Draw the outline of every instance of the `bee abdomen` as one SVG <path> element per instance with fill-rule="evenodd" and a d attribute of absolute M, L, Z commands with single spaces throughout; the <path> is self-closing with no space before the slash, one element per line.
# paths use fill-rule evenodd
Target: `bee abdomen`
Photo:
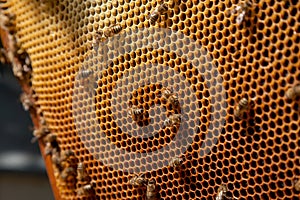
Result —
<path fill-rule="evenodd" d="M 134 115 L 136 117 L 141 116 L 143 113 L 143 109 L 142 108 L 138 108 L 134 107 L 130 109 L 129 112 L 130 115 Z"/>
<path fill-rule="evenodd" d="M 171 121 L 168 117 L 164 122 L 164 126 L 167 127 L 171 126 Z"/>
<path fill-rule="evenodd" d="M 152 14 L 150 14 L 150 16 L 149 20 L 151 25 L 154 25 L 158 19 L 159 18 L 159 14 L 156 12 Z"/>
<path fill-rule="evenodd" d="M 122 26 L 119 24 L 115 25 L 112 27 L 112 29 L 113 33 L 116 34 L 122 31 Z"/>
<path fill-rule="evenodd" d="M 143 109 L 139 108 L 141 109 L 135 109 L 133 112 L 134 115 L 141 115 L 143 113 Z"/>
<path fill-rule="evenodd" d="M 113 25 L 107 28 L 103 33 L 104 37 L 106 38 L 111 37 L 115 34 L 117 34 L 121 32 L 122 30 L 122 26 L 120 24 L 116 24 L 114 25 Z"/>
<path fill-rule="evenodd" d="M 240 108 L 245 109 L 249 108 L 248 107 L 248 100 L 246 98 L 242 98 L 239 103 Z"/>
<path fill-rule="evenodd" d="M 241 117 L 244 113 L 246 111 L 249 109 L 249 103 L 247 99 L 246 98 L 242 98 L 238 103 L 234 111 L 234 113 L 235 117 L 240 118 L 241 118 Z"/>
<path fill-rule="evenodd" d="M 171 97 L 170 95 L 170 101 L 173 105 L 177 106 L 179 104 L 179 100 L 177 96 L 176 95 L 172 95 Z"/>
<path fill-rule="evenodd" d="M 79 75 L 79 78 L 83 79 L 87 78 L 93 74 L 93 71 L 91 70 L 82 70 Z"/>

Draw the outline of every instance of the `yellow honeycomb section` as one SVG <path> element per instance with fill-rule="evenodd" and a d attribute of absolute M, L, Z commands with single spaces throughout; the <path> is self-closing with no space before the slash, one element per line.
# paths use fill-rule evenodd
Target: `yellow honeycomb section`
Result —
<path fill-rule="evenodd" d="M 162 2 L 141 0 L 132 1 L 126 0 L 99 1 L 95 0 L 62 0 L 58 1 L 12 0 L 11 12 L 16 14 L 16 35 L 18 43 L 28 52 L 32 62 L 32 87 L 37 98 L 36 104 L 43 114 L 52 133 L 56 134 L 61 151 L 72 150 L 75 154 L 74 163 L 84 162 L 95 193 L 91 196 L 77 196 L 76 190 L 83 185 L 72 178 L 70 184 L 63 183 L 57 174 L 57 186 L 63 199 L 145 199 L 146 187 L 134 187 L 127 182 L 136 174 L 143 173 L 146 180 L 155 179 L 158 194 L 160 199 L 215 199 L 220 185 L 225 184 L 228 188 L 227 196 L 242 199 L 297 199 L 299 192 L 294 189 L 294 180 L 300 178 L 300 139 L 299 98 L 290 101 L 284 97 L 287 89 L 300 83 L 300 3 L 295 0 L 262 0 L 252 3 L 241 25 L 237 25 L 236 18 L 239 13 L 230 12 L 244 1 L 232 0 L 200 0 L 164 1 L 170 5 L 168 13 L 161 15 L 154 26 L 150 25 L 148 15 Z M 120 24 L 123 28 L 120 34 L 119 54 L 113 50 L 105 49 L 111 47 L 109 37 L 107 45 L 95 47 L 94 37 L 97 31 L 106 29 L 114 24 Z M 141 41 L 164 41 L 164 35 L 152 34 L 156 28 L 169 30 L 182 34 L 183 38 L 176 38 L 168 51 L 157 48 L 144 48 Z M 137 159 L 131 156 L 121 156 L 107 144 L 108 140 L 115 148 L 132 153 L 147 154 L 160 150 L 171 144 L 186 125 L 191 128 L 168 153 L 159 153 L 151 160 L 144 158 Z M 196 55 L 204 67 L 198 68 L 189 59 L 184 38 L 188 38 L 198 44 L 206 54 Z M 234 117 L 235 106 L 242 97 L 250 98 L 254 104 L 253 108 L 239 120 Z M 162 99 L 162 92 L 169 85 L 178 96 L 180 105 L 176 108 Z M 165 127 L 164 121 L 174 113 L 182 116 L 180 126 Z M 129 113 L 130 106 L 137 106 L 143 110 L 145 117 L 141 120 L 135 120 Z M 165 165 L 169 159 L 179 155 L 184 161 L 179 169 Z M 84 69 L 96 71 L 88 81 L 80 79 L 78 74 Z M 224 116 L 223 129 L 210 128 L 210 124 L 217 123 Z M 149 34 L 139 35 L 138 29 L 150 29 Z M 222 113 L 222 95 L 225 95 L 226 109 Z M 205 140 L 209 131 L 216 133 L 209 140 Z M 214 81 L 222 79 L 221 86 L 214 85 Z M 151 137 L 143 133 L 155 133 Z M 209 153 L 201 154 L 207 148 Z M 133 42 L 137 47 L 130 46 Z"/>

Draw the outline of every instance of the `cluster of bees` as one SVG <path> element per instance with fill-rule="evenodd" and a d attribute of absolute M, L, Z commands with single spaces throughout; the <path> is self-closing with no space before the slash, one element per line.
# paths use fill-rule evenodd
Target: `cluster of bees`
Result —
<path fill-rule="evenodd" d="M 159 195 L 155 184 L 155 180 L 151 179 L 148 181 L 145 177 L 144 179 L 144 174 L 140 174 L 142 175 L 136 175 L 129 180 L 129 184 L 135 187 L 146 187 L 146 200 L 155 200 L 159 199 Z M 225 184 L 221 184 L 218 189 L 217 191 L 216 200 L 235 199 L 239 199 L 236 197 L 229 197 L 228 194 L 229 191 L 227 186 Z M 183 163 L 183 158 L 177 157 L 174 158 L 173 157 L 169 163 L 169 166 L 175 168 L 175 169 L 179 169 Z M 296 191 L 300 192 L 300 179 L 296 180 L 294 180 L 294 187 Z"/>
<path fill-rule="evenodd" d="M 55 177 L 57 177 L 62 185 L 66 185 L 69 183 L 74 184 L 72 183 L 77 183 L 77 192 L 76 190 L 78 196 L 89 196 L 94 195 L 93 182 L 91 182 L 85 167 L 83 163 L 77 163 L 74 152 L 70 150 L 61 151 L 58 144 L 57 140 L 57 136 L 53 133 L 51 133 L 46 124 L 46 122 L 42 116 L 40 122 L 41 125 L 39 129 L 35 129 L 33 132 L 34 137 L 32 138 L 32 142 L 35 142 L 41 138 L 45 145 L 44 152 L 44 156 L 51 156 L 51 160 L 53 165 Z"/>
<path fill-rule="evenodd" d="M 16 16 L 12 13 L 8 11 L 8 9 L 11 5 L 11 2 L 9 2 L 6 0 L 0 0 L 0 6 L 2 14 L 1 12 L 0 17 L 0 22 L 1 28 L 2 28 L 7 31 L 11 33 L 13 33 L 15 30 L 15 20 Z"/>
<path fill-rule="evenodd" d="M 69 182 L 75 180 L 76 170 L 75 166 L 74 165 L 74 152 L 70 150 L 63 151 L 59 151 L 59 149 L 57 148 L 53 148 L 53 149 L 48 152 L 51 152 L 47 155 L 51 155 L 51 159 L 54 167 L 55 173 L 56 176 L 60 176 L 58 177 L 64 182 Z"/>
<path fill-rule="evenodd" d="M 24 92 L 20 95 L 20 100 L 25 111 L 27 111 L 34 106 L 34 103 L 32 99 L 32 95 L 28 94 Z"/>
<path fill-rule="evenodd" d="M 153 200 L 157 199 L 158 194 L 156 185 L 154 180 L 147 180 L 143 178 L 144 174 L 140 175 L 136 175 L 128 181 L 130 184 L 136 187 L 146 187 L 146 200 Z M 249 111 L 249 110 L 253 105 L 251 101 L 244 97 L 238 102 L 235 108 L 234 113 L 235 118 L 242 118 L 243 114 Z M 173 105 L 178 106 L 179 103 L 177 95 L 174 94 L 170 88 L 165 88 L 162 93 L 162 99 Z M 219 188 L 217 193 L 216 200 L 235 199 L 239 199 L 236 197 L 227 197 L 228 190 L 227 185 L 221 184 Z M 300 85 L 295 86 L 288 89 L 285 95 L 287 99 L 294 99 L 300 96 Z M 178 124 L 181 120 L 180 114 L 172 114 L 165 122 L 165 126 L 173 126 Z M 143 109 L 135 106 L 132 106 L 129 114 L 136 118 L 142 117 L 143 113 Z M 175 157 L 169 162 L 169 166 L 173 167 L 177 169 L 181 166 L 183 162 L 183 158 Z M 300 179 L 297 181 L 295 181 L 294 186 L 297 191 L 300 191 Z"/>
<path fill-rule="evenodd" d="M 159 199 L 158 194 L 157 188 L 155 185 L 155 180 L 151 179 L 148 181 L 145 177 L 144 179 L 144 174 L 140 174 L 142 175 L 136 175 L 129 180 L 129 184 L 135 187 L 146 187 L 146 200 L 155 200 Z M 230 197 L 227 195 L 229 190 L 225 184 L 221 184 L 218 189 L 216 197 L 216 200 L 235 199 L 239 199 L 236 197 Z M 177 157 L 170 159 L 169 166 L 179 170 L 183 163 L 183 158 Z M 299 182 L 298 184 L 300 187 L 300 181 L 297 182 Z"/>
<path fill-rule="evenodd" d="M 135 187 L 142 187 L 146 188 L 146 200 L 155 200 L 159 199 L 158 189 L 156 185 L 156 183 L 154 179 L 146 180 L 148 179 L 144 178 L 144 174 L 140 174 L 142 175 L 136 175 L 129 180 L 129 184 Z M 183 159 L 179 157 L 174 157 L 176 158 L 172 158 L 169 163 L 169 166 L 175 168 L 175 169 L 179 169 L 181 166 L 183 162 Z"/>
<path fill-rule="evenodd" d="M 147 179 L 143 177 L 145 175 L 141 174 L 143 175 L 137 175 L 132 178 L 129 180 L 129 184 L 130 184 L 135 187 L 146 187 L 146 200 L 155 200 L 159 199 L 158 188 L 154 179 L 147 180 Z M 227 186 L 225 184 L 221 184 L 218 189 L 216 200 L 235 199 L 239 199 L 236 197 L 231 197 L 227 196 L 228 190 Z"/>
<path fill-rule="evenodd" d="M 45 137 L 46 136 L 50 134 L 50 130 L 49 130 L 45 120 L 44 117 L 41 117 L 40 120 L 40 124 L 41 126 L 39 128 L 34 130 L 33 132 L 33 136 L 34 136 L 31 141 L 33 143 L 37 141 L 39 139 L 44 139 Z M 47 143 L 47 139 L 46 138 L 45 143 Z"/>
<path fill-rule="evenodd" d="M 146 187 L 146 200 L 157 200 L 159 198 L 158 195 L 157 187 L 154 179 L 152 179 L 148 180 L 143 177 L 145 175 L 141 174 L 143 175 L 137 175 L 130 179 L 129 182 L 132 185 L 136 187 Z"/>
<path fill-rule="evenodd" d="M 179 104 L 179 100 L 177 94 L 176 95 L 170 87 L 169 87 L 162 89 L 162 96 L 161 94 L 162 102 L 163 100 L 166 104 L 170 104 L 172 107 L 173 108 L 178 108 Z M 132 116 L 132 117 L 135 121 L 140 120 L 143 118 L 145 113 L 143 108 L 138 107 L 138 106 L 133 105 L 129 107 L 128 114 Z M 164 126 L 167 127 L 175 127 L 181 123 L 181 118 L 182 118 L 180 114 L 178 114 L 172 113 L 164 122 Z"/>
<path fill-rule="evenodd" d="M 88 175 L 85 165 L 81 162 L 77 164 L 74 152 L 70 150 L 62 151 L 63 152 L 57 151 L 56 149 L 51 151 L 51 158 L 52 162 L 55 172 L 55 176 L 60 180 L 60 184 L 64 186 L 65 185 L 71 185 L 71 187 L 76 187 L 76 192 L 79 197 L 83 196 L 87 196 L 89 197 L 94 196 L 95 192 L 94 191 L 94 182 L 91 182 L 90 178 Z M 76 186 L 73 184 L 76 183 Z"/>
<path fill-rule="evenodd" d="M 12 1 L 2 0 L 0 0 L 0 25 L 1 29 L 7 32 L 7 38 L 6 51 L 3 49 L 1 49 L 0 58 L 1 62 L 10 63 L 12 64 L 12 67 L 14 75 L 20 79 L 20 80 L 29 79 L 31 74 L 32 69 L 31 66 L 31 62 L 29 56 L 24 50 L 20 48 L 20 44 L 17 43 L 17 39 L 15 35 L 16 27 L 16 15 L 12 13 L 8 8 L 12 6 Z"/>
<path fill-rule="evenodd" d="M 78 185 L 77 194 L 79 196 L 89 196 L 94 195 L 94 191 L 95 183 L 96 182 L 90 181 L 90 177 L 89 177 L 86 169 L 84 163 L 78 163 L 77 170 L 77 183 L 81 185 Z"/>
<path fill-rule="evenodd" d="M 162 100 L 166 102 L 171 105 L 173 109 L 178 107 L 179 106 L 179 102 L 178 95 L 174 93 L 172 89 L 169 87 L 165 88 L 164 88 L 162 92 Z M 171 114 L 164 122 L 164 126 L 167 127 L 175 127 L 179 124 L 181 123 L 181 115 L 179 114 Z"/>

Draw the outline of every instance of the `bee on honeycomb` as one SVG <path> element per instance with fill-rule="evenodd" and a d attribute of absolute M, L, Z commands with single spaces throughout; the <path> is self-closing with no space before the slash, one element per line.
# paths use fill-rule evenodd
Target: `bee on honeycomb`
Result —
<path fill-rule="evenodd" d="M 161 4 L 153 10 L 154 11 L 150 13 L 147 18 L 148 18 L 151 25 L 154 25 L 158 20 L 160 16 L 168 11 L 168 5 L 167 3 L 163 3 Z"/>
<path fill-rule="evenodd" d="M 131 185 L 139 187 L 144 186 L 147 184 L 147 180 L 141 176 L 143 176 L 143 174 L 141 175 L 137 176 L 139 175 L 137 175 L 130 179 L 129 182 Z"/>
<path fill-rule="evenodd" d="M 252 2 L 248 1 L 245 1 L 247 2 L 241 3 L 229 12 L 229 15 L 232 15 L 237 13 L 238 15 L 235 20 L 238 25 L 241 25 L 243 22 L 247 14 L 248 15 L 249 15 L 251 6 L 252 6 Z"/>
<path fill-rule="evenodd" d="M 295 85 L 297 86 L 294 86 L 290 88 L 287 90 L 285 95 L 287 99 L 293 99 L 299 96 L 300 96 L 300 85 Z"/>

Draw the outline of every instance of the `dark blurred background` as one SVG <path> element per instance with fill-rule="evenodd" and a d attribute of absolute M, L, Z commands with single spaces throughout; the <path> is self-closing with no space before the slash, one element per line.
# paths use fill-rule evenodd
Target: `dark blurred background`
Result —
<path fill-rule="evenodd" d="M 31 144 L 32 132 L 33 127 L 29 113 L 25 112 L 20 102 L 19 97 L 22 91 L 16 79 L 13 75 L 10 66 L 0 64 L 0 200 L 50 200 L 54 199 L 47 176 L 43 160 L 41 156 L 37 143 Z"/>

